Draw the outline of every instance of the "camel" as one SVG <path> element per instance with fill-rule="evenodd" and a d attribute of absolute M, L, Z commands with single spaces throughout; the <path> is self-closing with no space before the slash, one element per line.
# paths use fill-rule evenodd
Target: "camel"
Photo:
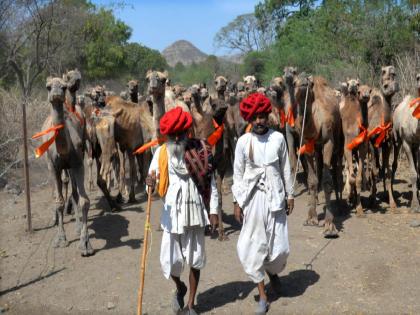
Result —
<path fill-rule="evenodd" d="M 256 92 L 258 87 L 257 81 L 255 77 L 256 76 L 250 75 L 246 75 L 248 76 L 244 76 L 243 79 L 245 90 L 246 92 L 251 93 Z"/>
<path fill-rule="evenodd" d="M 396 80 L 396 72 L 393 66 L 382 67 L 381 78 L 381 90 L 377 89 L 372 89 L 371 97 L 368 106 L 368 113 L 370 148 L 373 155 L 370 156 L 371 168 L 370 176 L 371 188 L 370 202 L 373 207 L 376 202 L 376 178 L 378 174 L 378 169 L 380 169 L 380 174 L 383 180 L 384 190 L 388 192 L 389 200 L 389 205 L 392 210 L 396 209 L 396 204 L 393 195 L 391 179 L 392 175 L 389 163 L 389 159 L 392 149 L 392 98 L 399 89 L 398 83 Z M 382 157 L 382 164 L 379 163 L 380 152 Z"/>
<path fill-rule="evenodd" d="M 417 88 L 417 99 L 413 99 L 413 97 L 409 95 L 405 97 L 401 103 L 396 107 L 393 116 L 393 133 L 395 141 L 394 152 L 394 159 L 392 167 L 393 179 L 394 180 L 398 162 L 398 156 L 402 145 L 409 161 L 410 173 L 410 179 L 412 191 L 411 203 L 410 207 L 412 212 L 420 212 L 420 209 L 418 197 L 418 186 L 417 186 L 419 175 L 418 161 L 420 141 L 420 122 L 418 116 L 415 112 L 419 105 L 420 89 L 420 74 L 416 74 Z"/>
<path fill-rule="evenodd" d="M 337 201 L 340 201 L 338 183 L 337 179 L 341 173 L 341 169 L 342 145 L 340 137 L 341 129 L 341 123 L 338 104 L 334 91 L 327 84 L 326 80 L 321 77 L 307 77 L 302 73 L 295 81 L 295 94 L 298 115 L 296 121 L 296 127 L 299 133 L 303 133 L 304 144 L 299 151 L 304 155 L 307 165 L 308 179 L 308 188 L 310 194 L 308 218 L 304 224 L 318 226 L 318 216 L 316 210 L 316 203 L 318 180 L 316 168 L 321 165 L 322 174 L 318 174 L 320 176 L 326 203 L 325 212 L 324 237 L 338 237 L 338 232 L 334 223 L 334 216 L 332 212 L 331 199 L 331 194 L 333 187 L 335 188 Z M 304 128 L 302 131 L 303 118 L 305 114 Z"/>
<path fill-rule="evenodd" d="M 289 96 L 285 93 L 286 87 L 283 77 L 276 77 L 271 80 L 269 91 L 268 89 L 267 94 L 271 102 L 272 106 L 272 112 L 269 116 L 269 121 L 270 127 L 276 130 L 280 131 L 285 135 L 286 114 L 285 109 L 285 98 Z"/>
<path fill-rule="evenodd" d="M 153 138 L 157 138 L 160 136 L 159 127 L 159 122 L 161 118 L 164 114 L 166 109 L 166 92 L 165 85 L 168 75 L 167 71 L 163 72 L 149 70 L 146 75 L 146 78 L 148 82 L 148 92 L 152 99 L 153 107 L 153 121 L 154 127 Z"/>
<path fill-rule="evenodd" d="M 342 95 L 341 101 L 339 106 L 345 145 L 344 152 L 346 163 L 346 180 L 345 191 L 347 191 L 349 198 L 354 197 L 356 206 L 356 216 L 363 216 L 363 207 L 361 203 L 360 195 L 364 183 L 366 183 L 365 174 L 366 169 L 365 160 L 368 152 L 367 131 L 368 125 L 367 108 L 370 98 L 371 88 L 365 85 L 361 86 L 359 80 L 352 79 L 347 81 L 346 93 Z M 353 161 L 354 156 L 357 162 L 356 170 L 354 170 Z"/>
<path fill-rule="evenodd" d="M 102 156 L 102 149 L 98 137 L 96 126 L 96 124 L 100 122 L 105 105 L 105 89 L 101 86 L 96 86 L 96 87 L 87 91 L 85 95 L 91 99 L 91 104 L 85 106 L 84 112 L 86 119 L 86 127 L 88 143 L 89 143 L 88 152 L 89 180 L 89 184 L 93 179 L 92 168 L 93 160 L 95 160 L 97 169 L 97 176 L 96 181 L 98 186 L 104 195 L 111 210 L 118 210 L 119 208 L 116 202 L 111 196 L 108 187 L 106 178 L 102 176 L 105 173 L 101 172 L 103 161 L 107 163 L 105 159 Z M 121 192 L 117 196 L 117 201 L 122 199 Z M 118 169 L 118 167 L 115 163 L 120 161 L 115 161 L 114 166 Z M 105 153 L 105 157 L 110 156 L 110 154 Z M 117 172 L 114 173 L 118 176 Z"/>
<path fill-rule="evenodd" d="M 83 163 L 85 132 L 85 128 L 65 110 L 65 96 L 67 85 L 63 79 L 49 77 L 46 83 L 46 87 L 48 91 L 48 100 L 51 106 L 51 113 L 46 119 L 43 125 L 43 130 L 52 128 L 54 135 L 51 139 L 50 133 L 45 134 L 42 138 L 44 143 L 52 139 L 52 143 L 47 149 L 47 162 L 54 181 L 54 187 L 56 210 L 58 217 L 58 232 L 54 242 L 54 247 L 63 247 L 68 245 L 63 224 L 64 198 L 63 198 L 61 173 L 64 169 L 68 171 L 72 184 L 77 226 L 80 228 L 80 241 L 79 246 L 82 256 L 87 256 L 93 254 L 93 250 L 89 241 L 89 237 L 87 225 L 87 221 L 90 202 L 84 187 L 84 167 Z M 82 222 L 81 227 L 78 213 L 80 208 L 82 211 Z"/>
<path fill-rule="evenodd" d="M 125 100 L 128 100 L 132 102 L 133 103 L 139 103 L 139 96 L 138 92 L 139 84 L 138 80 L 130 80 L 127 84 L 126 96 Z"/>
<path fill-rule="evenodd" d="M 147 175 L 147 171 L 144 162 L 144 155 L 138 155 L 134 156 L 133 152 L 144 143 L 144 130 L 147 130 L 146 139 L 150 139 L 155 130 L 152 117 L 150 114 L 147 103 L 144 103 L 139 106 L 134 103 L 125 101 L 117 96 L 113 96 L 106 99 L 107 105 L 105 109 L 109 109 L 115 117 L 115 134 L 114 132 L 115 141 L 118 145 L 120 158 L 120 192 L 124 191 L 125 171 L 124 155 L 126 152 L 129 162 L 130 175 L 129 188 L 129 198 L 128 202 L 135 202 L 135 183 L 137 176 L 135 161 L 135 156 L 137 159 L 137 163 L 144 182 Z"/>

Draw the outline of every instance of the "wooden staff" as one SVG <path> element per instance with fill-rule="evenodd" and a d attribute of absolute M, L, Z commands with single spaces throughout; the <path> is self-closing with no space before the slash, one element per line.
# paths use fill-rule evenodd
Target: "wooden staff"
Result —
<path fill-rule="evenodd" d="M 142 305 L 143 295 L 144 283 L 146 264 L 146 260 L 147 256 L 149 239 L 150 225 L 150 216 L 152 191 L 152 187 L 148 186 L 147 192 L 148 194 L 148 198 L 146 212 L 146 218 L 144 230 L 144 238 L 142 254 L 140 274 L 140 283 L 138 291 L 137 315 L 142 315 Z"/>

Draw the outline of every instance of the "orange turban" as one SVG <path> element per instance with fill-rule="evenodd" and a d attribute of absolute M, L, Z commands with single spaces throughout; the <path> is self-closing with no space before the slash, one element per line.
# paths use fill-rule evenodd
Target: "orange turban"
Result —
<path fill-rule="evenodd" d="M 160 131 L 162 135 L 166 135 L 171 134 L 182 132 L 188 130 L 192 125 L 192 116 L 188 113 L 183 111 L 181 107 L 175 107 L 163 115 L 160 121 Z"/>
<path fill-rule="evenodd" d="M 254 115 L 264 113 L 270 113 L 272 109 L 270 101 L 266 96 L 260 93 L 252 93 L 240 103 L 240 114 L 246 121 L 250 121 Z"/>

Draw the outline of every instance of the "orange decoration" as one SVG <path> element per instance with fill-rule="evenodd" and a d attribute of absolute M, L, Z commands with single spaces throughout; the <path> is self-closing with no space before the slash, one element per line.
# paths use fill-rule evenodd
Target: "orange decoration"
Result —
<path fill-rule="evenodd" d="M 412 100 L 409 104 L 409 106 L 410 108 L 416 106 L 412 114 L 412 116 L 418 119 L 420 119 L 420 97 Z"/>
<path fill-rule="evenodd" d="M 309 154 L 313 154 L 315 149 L 315 138 L 311 138 L 313 139 L 308 139 L 306 143 L 299 149 L 299 154 L 302 155 L 306 153 Z"/>
<path fill-rule="evenodd" d="M 392 123 L 390 121 L 389 123 L 385 125 L 385 124 L 383 121 L 382 124 L 371 131 L 369 132 L 368 136 L 369 140 L 372 136 L 377 135 L 379 135 L 378 136 L 375 142 L 375 147 L 378 148 L 385 139 L 387 135 L 390 131 L 392 127 Z"/>
<path fill-rule="evenodd" d="M 212 146 L 213 146 L 220 140 L 223 135 L 224 129 L 224 124 L 218 125 L 217 123 L 213 118 L 213 125 L 215 129 L 215 131 L 207 138 L 207 142 Z"/>
<path fill-rule="evenodd" d="M 287 117 L 287 123 L 292 127 L 296 126 L 295 125 L 295 120 L 292 108 L 293 107 L 289 107 Z"/>
<path fill-rule="evenodd" d="M 64 128 L 64 124 L 59 124 L 38 133 L 33 136 L 32 135 L 32 139 L 36 139 L 41 137 L 51 132 L 54 132 L 53 136 L 45 142 L 41 144 L 38 148 L 35 149 L 35 157 L 38 158 L 44 154 L 55 140 L 57 136 L 60 129 Z"/>
<path fill-rule="evenodd" d="M 146 143 L 134 151 L 133 154 L 141 154 L 148 150 L 149 149 L 165 142 L 166 140 L 166 138 L 164 137 L 160 137 L 162 138 L 155 139 L 147 143 Z"/>
<path fill-rule="evenodd" d="M 357 136 L 347 145 L 347 149 L 352 150 L 358 147 L 359 145 L 368 140 L 368 131 L 361 123 L 360 118 L 359 120 L 359 128 L 361 131 L 358 136 Z"/>
<path fill-rule="evenodd" d="M 283 109 L 280 109 L 279 112 L 279 118 L 280 124 L 280 128 L 284 128 L 285 126 L 286 121 L 287 123 L 287 117 Z"/>

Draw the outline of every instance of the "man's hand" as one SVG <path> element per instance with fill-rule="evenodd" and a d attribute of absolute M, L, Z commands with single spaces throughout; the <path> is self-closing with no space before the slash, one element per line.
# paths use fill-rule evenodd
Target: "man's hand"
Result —
<path fill-rule="evenodd" d="M 287 199 L 287 215 L 288 215 L 292 214 L 294 207 L 294 199 Z"/>
<path fill-rule="evenodd" d="M 214 233 L 215 232 L 217 227 L 219 223 L 218 216 L 217 214 L 210 214 L 211 233 Z"/>
<path fill-rule="evenodd" d="M 152 171 L 151 174 L 148 175 L 145 181 L 147 186 L 151 187 L 152 189 L 153 190 L 154 190 L 156 183 L 156 172 L 154 171 Z"/>
<path fill-rule="evenodd" d="M 235 203 L 234 206 L 234 215 L 236 220 L 241 224 L 243 219 L 243 212 L 238 203 Z"/>

